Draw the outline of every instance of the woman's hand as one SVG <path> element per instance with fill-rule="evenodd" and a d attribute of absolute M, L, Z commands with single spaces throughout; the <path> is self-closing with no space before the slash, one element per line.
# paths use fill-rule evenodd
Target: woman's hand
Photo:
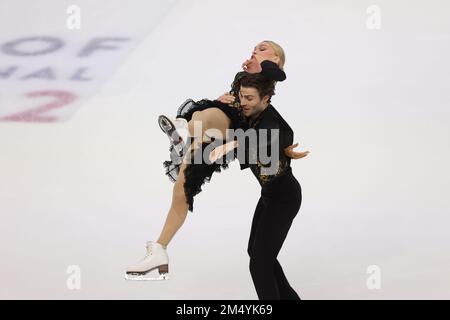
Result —
<path fill-rule="evenodd" d="M 262 60 L 258 57 L 256 55 L 252 55 L 252 57 L 251 58 L 246 60 L 242 65 L 243 70 L 249 73 L 260 73 L 262 70 L 262 68 L 260 64 Z"/>
<path fill-rule="evenodd" d="M 235 99 L 235 97 L 231 94 L 227 92 L 216 99 L 219 101 L 226 104 L 230 104 L 234 103 Z"/>
<path fill-rule="evenodd" d="M 306 156 L 310 153 L 309 151 L 301 152 L 295 152 L 293 149 L 298 146 L 298 143 L 294 143 L 296 144 L 289 146 L 284 149 L 285 155 L 293 159 L 298 159 L 302 158 Z"/>

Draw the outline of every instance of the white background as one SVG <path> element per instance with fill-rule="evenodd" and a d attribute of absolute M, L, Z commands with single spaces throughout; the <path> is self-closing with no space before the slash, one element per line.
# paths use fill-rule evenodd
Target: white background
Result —
<path fill-rule="evenodd" d="M 54 124 L 1 122 L 0 129 L 0 299 L 257 299 L 248 268 L 247 244 L 253 212 L 259 196 L 259 184 L 249 171 L 240 171 L 236 162 L 229 170 L 217 175 L 195 199 L 194 209 L 169 246 L 171 280 L 164 282 L 127 282 L 122 278 L 125 268 L 144 256 L 146 240 L 157 240 L 170 205 L 172 184 L 164 174 L 162 162 L 168 159 L 168 141 L 155 122 L 159 113 L 174 116 L 177 108 L 187 98 L 215 98 L 229 89 L 234 76 L 255 45 L 265 39 L 275 40 L 285 49 L 287 81 L 278 84 L 273 104 L 290 124 L 301 149 L 312 151 L 307 157 L 292 163 L 294 173 L 302 186 L 303 203 L 278 258 L 291 284 L 303 299 L 450 299 L 449 257 L 450 123 L 449 97 L 450 69 L 450 6 L 448 1 L 229 1 L 179 0 L 148 34 L 93 97 L 83 104 L 70 121 Z M 373 3 L 382 9 L 381 30 L 368 30 L 366 8 Z M 69 290 L 66 284 L 70 264 L 81 267 L 81 290 Z M 370 264 L 381 268 L 381 290 L 369 290 L 366 285 Z M 15 20 L 25 35 L 34 34 L 32 15 Z M 111 17 L 118 27 L 137 18 L 125 11 Z M 152 12 L 152 1 L 126 1 L 127 6 L 142 6 L 140 12 Z M 66 26 L 54 25 L 55 33 Z"/>

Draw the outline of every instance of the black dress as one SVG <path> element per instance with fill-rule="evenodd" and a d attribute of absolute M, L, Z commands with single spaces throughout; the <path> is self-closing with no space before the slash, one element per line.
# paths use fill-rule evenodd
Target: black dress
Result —
<path fill-rule="evenodd" d="M 235 102 L 232 104 L 226 104 L 216 100 L 203 99 L 199 101 L 195 101 L 191 99 L 186 100 L 178 109 L 176 118 L 183 118 L 190 121 L 194 112 L 204 110 L 210 108 L 218 108 L 224 112 L 231 121 L 230 128 L 235 130 L 239 128 L 245 129 L 247 125 L 240 106 L 239 93 L 240 84 L 239 80 L 246 73 L 243 71 L 236 74 L 229 93 L 235 97 Z M 184 171 L 185 180 L 184 187 L 185 193 L 189 207 L 189 211 L 193 211 L 193 197 L 202 191 L 202 185 L 206 182 L 210 182 L 214 172 L 220 172 L 224 169 L 228 169 L 228 161 L 221 164 L 213 163 L 208 164 L 204 162 L 195 164 L 192 162 L 188 163 Z M 183 160 L 174 150 L 173 145 L 170 148 L 170 155 L 171 159 L 164 162 L 165 173 L 173 183 L 177 180 L 179 171 Z M 189 156 L 193 159 L 196 155 L 199 151 L 203 154 L 204 149 L 208 146 L 210 142 L 203 142 L 200 148 Z"/>

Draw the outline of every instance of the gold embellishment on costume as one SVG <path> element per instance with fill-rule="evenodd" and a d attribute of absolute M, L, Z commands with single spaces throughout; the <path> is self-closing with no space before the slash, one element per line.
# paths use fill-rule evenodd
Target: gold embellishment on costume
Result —
<path fill-rule="evenodd" d="M 277 168 L 278 168 L 276 173 L 272 175 L 262 175 L 261 172 L 261 167 L 268 167 L 266 166 L 261 164 L 259 160 L 257 161 L 258 171 L 258 180 L 263 184 L 267 183 L 269 181 L 282 174 L 287 165 L 287 162 L 285 161 L 278 161 L 277 164 Z"/>

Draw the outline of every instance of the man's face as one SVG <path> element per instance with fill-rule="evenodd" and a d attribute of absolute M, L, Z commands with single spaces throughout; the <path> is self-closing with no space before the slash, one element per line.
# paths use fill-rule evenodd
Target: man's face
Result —
<path fill-rule="evenodd" d="M 268 96 L 264 96 L 262 100 L 259 96 L 258 89 L 250 87 L 245 87 L 241 86 L 239 94 L 240 98 L 241 105 L 244 116 L 252 118 L 256 116 L 265 109 L 268 100 Z"/>

